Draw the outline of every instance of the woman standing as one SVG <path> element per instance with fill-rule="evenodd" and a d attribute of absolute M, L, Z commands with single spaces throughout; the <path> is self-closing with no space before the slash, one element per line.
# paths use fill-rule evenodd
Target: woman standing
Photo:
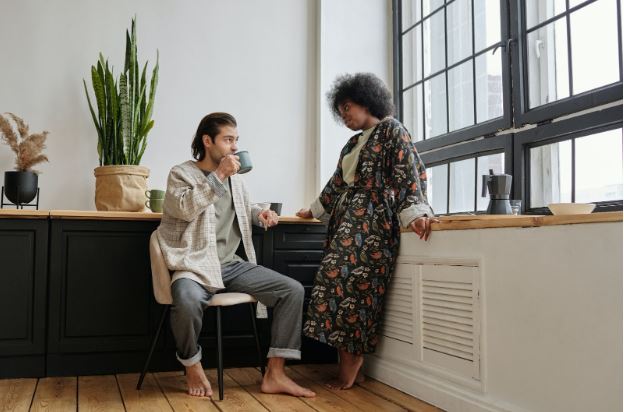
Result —
<path fill-rule="evenodd" d="M 363 363 L 363 354 L 374 352 L 380 330 L 384 297 L 392 275 L 398 253 L 401 226 L 409 227 L 425 241 L 429 238 L 433 213 L 426 198 L 426 171 L 408 132 L 400 122 L 392 117 L 393 107 L 391 94 L 380 79 L 368 72 L 338 77 L 327 96 L 335 117 L 351 130 L 361 131 L 349 139 L 341 152 L 337 168 L 318 198 L 309 209 L 300 209 L 297 216 L 322 218 L 329 216 L 328 235 L 323 258 L 315 280 L 303 330 L 305 335 L 337 348 L 340 356 L 339 374 L 337 380 L 329 383 L 332 388 L 347 389 L 354 384 Z"/>

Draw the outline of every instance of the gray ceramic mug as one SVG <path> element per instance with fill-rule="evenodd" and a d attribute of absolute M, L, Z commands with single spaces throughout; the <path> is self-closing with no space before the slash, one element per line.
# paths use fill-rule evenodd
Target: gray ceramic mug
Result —
<path fill-rule="evenodd" d="M 250 156 L 248 152 L 248 151 L 243 150 L 236 153 L 234 154 L 239 157 L 239 161 L 241 166 L 238 172 L 238 174 L 243 174 L 248 172 L 252 170 L 253 167 Z"/>

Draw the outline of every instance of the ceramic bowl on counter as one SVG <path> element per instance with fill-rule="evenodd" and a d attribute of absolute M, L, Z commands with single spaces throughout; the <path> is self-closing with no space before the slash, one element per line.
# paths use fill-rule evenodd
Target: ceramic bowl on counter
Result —
<path fill-rule="evenodd" d="M 548 207 L 553 215 L 566 215 L 585 214 L 589 214 L 595 209 L 595 204 L 587 203 L 552 203 L 548 205 Z"/>

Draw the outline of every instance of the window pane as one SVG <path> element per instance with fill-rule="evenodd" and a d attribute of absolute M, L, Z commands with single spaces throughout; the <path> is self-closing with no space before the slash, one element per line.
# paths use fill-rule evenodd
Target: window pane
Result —
<path fill-rule="evenodd" d="M 500 10 L 500 2 L 491 0 L 473 0 L 474 4 L 474 14 L 475 22 L 474 26 L 475 46 L 475 53 L 487 47 L 500 42 L 501 31 Z"/>
<path fill-rule="evenodd" d="M 526 26 L 528 29 L 565 11 L 566 9 L 566 0 L 526 0 L 525 4 Z"/>
<path fill-rule="evenodd" d="M 422 115 L 423 117 L 422 96 L 422 85 L 420 84 L 404 92 L 403 97 L 403 111 L 404 125 L 411 134 L 414 141 L 419 141 L 423 140 L 423 122 Z"/>
<path fill-rule="evenodd" d="M 408 87 L 422 78 L 422 56 L 421 29 L 422 25 L 419 24 L 403 36 L 402 47 L 403 51 L 402 55 L 403 75 L 403 88 Z"/>
<path fill-rule="evenodd" d="M 401 10 L 402 18 L 402 30 L 406 29 L 410 26 L 417 22 L 421 19 L 421 0 L 402 0 L 402 6 Z"/>
<path fill-rule="evenodd" d="M 573 94 L 581 93 L 605 85 L 619 81 L 619 69 L 617 15 L 616 0 L 599 0 L 572 13 L 570 17 L 572 53 Z"/>
<path fill-rule="evenodd" d="M 423 3 L 423 12 L 425 16 L 427 15 L 444 4 L 444 0 L 424 0 Z"/>
<path fill-rule="evenodd" d="M 425 138 L 428 139 L 443 134 L 447 132 L 447 113 L 446 90 L 446 78 L 445 73 L 443 73 L 425 82 Z"/>
<path fill-rule="evenodd" d="M 486 211 L 489 203 L 489 193 L 485 197 L 481 197 L 483 181 L 481 176 L 490 174 L 488 173 L 491 168 L 495 174 L 503 174 L 505 170 L 504 159 L 505 161 L 504 152 L 491 155 L 478 157 L 477 162 L 477 211 Z"/>
<path fill-rule="evenodd" d="M 448 173 L 448 164 L 436 166 L 427 169 L 428 181 L 427 192 L 428 200 L 435 214 L 444 214 L 448 213 L 447 211 L 448 179 L 447 181 Z"/>
<path fill-rule="evenodd" d="M 473 85 L 473 75 L 472 60 L 468 61 L 452 69 L 448 72 L 449 102 L 449 131 L 456 130 L 474 124 L 474 108 Z"/>
<path fill-rule="evenodd" d="M 477 116 L 477 123 L 479 123 L 502 116 L 503 116 L 503 95 L 502 78 L 501 49 L 499 48 L 494 55 L 489 52 L 482 54 L 476 58 L 475 64 L 476 68 L 476 94 Z"/>
<path fill-rule="evenodd" d="M 474 199 L 475 201 L 475 158 L 464 160 L 450 163 L 450 189 L 449 198 L 450 196 L 449 209 L 449 213 L 468 212 L 473 212 L 475 208 Z"/>
<path fill-rule="evenodd" d="M 566 21 L 564 17 L 528 34 L 527 39 L 528 74 L 529 82 L 529 104 L 531 108 L 569 96 L 569 85 L 567 36 Z"/>
<path fill-rule="evenodd" d="M 441 10 L 429 18 L 424 21 L 423 31 L 424 41 L 424 75 L 427 76 L 440 70 L 445 67 L 445 44 L 444 21 L 444 12 Z"/>
<path fill-rule="evenodd" d="M 456 0 L 447 6 L 447 18 L 448 64 L 449 66 L 467 57 L 472 54 L 472 23 L 471 2 L 468 0 Z"/>
<path fill-rule="evenodd" d="M 571 140 L 532 148 L 530 150 L 530 208 L 544 207 L 551 203 L 571 202 L 572 170 L 571 162 L 572 158 L 571 151 Z"/>
<path fill-rule="evenodd" d="M 575 202 L 591 202 L 617 200 L 623 200 L 622 177 L 622 129 L 617 129 L 575 139 Z"/>

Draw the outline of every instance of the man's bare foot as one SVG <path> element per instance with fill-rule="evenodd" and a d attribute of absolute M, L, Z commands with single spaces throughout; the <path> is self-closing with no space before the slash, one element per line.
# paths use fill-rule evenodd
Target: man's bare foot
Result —
<path fill-rule="evenodd" d="M 202 367 L 201 362 L 199 362 L 189 367 L 186 367 L 186 374 L 188 390 L 188 394 L 194 396 L 203 397 L 205 396 L 210 397 L 213 393 L 209 382 Z"/>
<path fill-rule="evenodd" d="M 263 378 L 260 390 L 264 393 L 276 394 L 279 393 L 287 394 L 298 397 L 315 397 L 316 393 L 307 388 L 301 387 L 286 375 L 284 369 L 284 358 L 270 358 L 268 364 L 267 370 Z"/>
<path fill-rule="evenodd" d="M 340 349 L 339 373 L 337 378 L 326 383 L 329 388 L 337 390 L 341 390 L 349 389 L 356 383 L 360 383 L 364 381 L 364 376 L 361 372 L 361 368 L 364 360 L 363 355 L 355 355 Z"/>

